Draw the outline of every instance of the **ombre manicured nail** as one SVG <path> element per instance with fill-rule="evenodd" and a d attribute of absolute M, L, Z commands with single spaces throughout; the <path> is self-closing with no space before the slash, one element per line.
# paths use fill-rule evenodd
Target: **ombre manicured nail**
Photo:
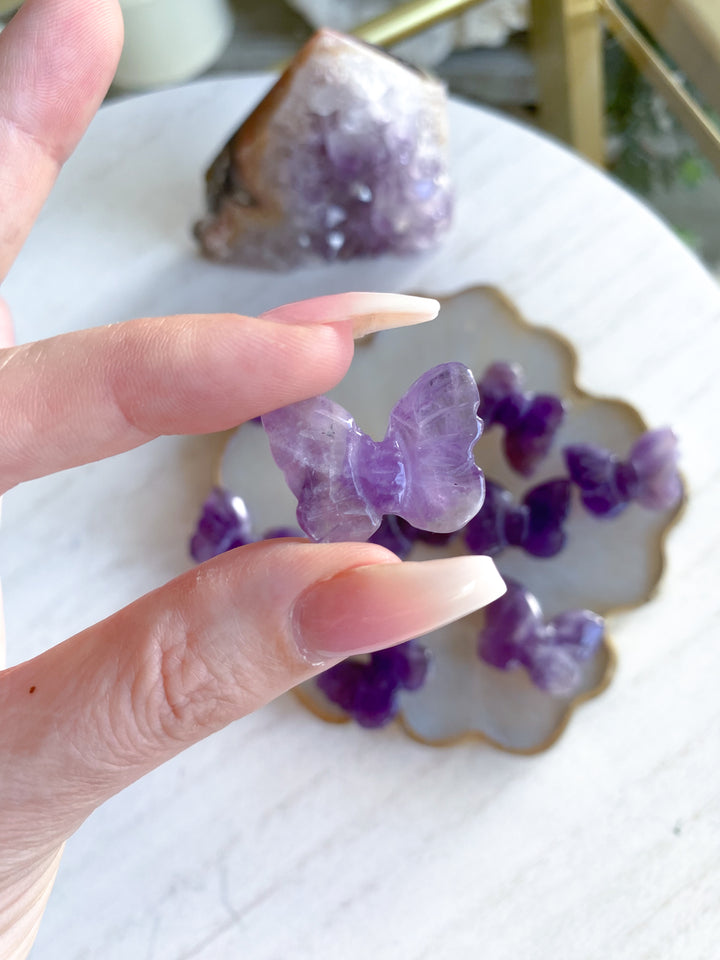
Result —
<path fill-rule="evenodd" d="M 483 607 L 503 594 L 506 588 L 492 560 L 484 556 L 463 556 L 420 562 L 386 563 L 356 567 L 313 585 L 296 602 L 292 617 L 297 643 L 304 657 L 313 663 L 384 648 L 427 633 Z"/>
<path fill-rule="evenodd" d="M 351 320 L 355 339 L 386 329 L 418 324 L 434 319 L 438 314 L 440 306 L 437 300 L 422 297 L 388 293 L 351 292 L 324 296 L 280 306 L 260 315 L 265 319 L 281 322 L 301 324 L 323 324 Z"/>

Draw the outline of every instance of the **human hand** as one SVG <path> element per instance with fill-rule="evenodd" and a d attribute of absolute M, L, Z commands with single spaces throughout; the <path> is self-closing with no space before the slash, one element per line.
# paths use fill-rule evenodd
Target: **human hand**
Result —
<path fill-rule="evenodd" d="M 373 544 L 316 544 L 285 540 L 246 546 L 203 564 L 95 626 L 28 661 L 0 673 L 0 959 L 17 960 L 29 952 L 67 839 L 100 803 L 180 751 L 349 654 L 402 642 L 465 614 L 497 597 L 503 588 L 490 560 L 469 557 L 406 565 Z M 223 430 L 271 409 L 327 390 L 342 377 L 352 357 L 353 332 L 430 318 L 432 301 L 350 294 L 281 308 L 262 318 L 227 315 L 154 318 L 88 330 L 13 347 L 8 312 L 0 307 L 0 493 L 21 482 L 130 449 L 159 435 Z M 0 39 L 0 279 L 6 274 L 56 177 L 100 102 L 113 75 L 123 32 L 116 0 L 29 0 Z"/>

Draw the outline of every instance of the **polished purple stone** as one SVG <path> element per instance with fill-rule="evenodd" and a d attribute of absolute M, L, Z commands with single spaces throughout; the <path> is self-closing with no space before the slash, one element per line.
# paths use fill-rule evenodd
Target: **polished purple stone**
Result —
<path fill-rule="evenodd" d="M 379 527 L 369 539 L 369 542 L 380 545 L 392 551 L 401 559 L 406 559 L 410 553 L 413 545 L 413 538 L 407 535 L 404 528 L 409 525 L 399 517 L 390 514 L 383 517 Z"/>
<path fill-rule="evenodd" d="M 415 639 L 399 645 L 372 654 L 373 662 L 380 668 L 395 676 L 400 688 L 410 691 L 414 691 L 418 689 L 424 684 L 427 674 L 429 663 L 429 655 L 427 649 Z"/>
<path fill-rule="evenodd" d="M 635 497 L 641 506 L 654 510 L 663 510 L 676 506 L 682 497 L 683 491 L 682 481 L 677 468 L 679 454 L 677 437 L 669 427 L 648 431 L 639 438 L 631 449 L 628 460 L 637 477 L 637 489 Z"/>
<path fill-rule="evenodd" d="M 322 30 L 305 45 L 278 82 L 222 150 L 207 174 L 208 215 L 195 227 L 204 252 L 211 257 L 279 270 L 317 259 L 333 261 L 388 253 L 412 253 L 433 247 L 451 223 L 452 197 L 448 168 L 446 98 L 443 84 L 352 38 Z"/>
<path fill-rule="evenodd" d="M 285 526 L 271 527 L 265 531 L 260 539 L 263 540 L 268 540 L 286 538 L 301 538 L 305 536 L 302 531 L 295 527 Z"/>
<path fill-rule="evenodd" d="M 514 470 L 526 476 L 531 475 L 550 450 L 556 434 L 564 418 L 565 410 L 562 401 L 553 395 L 535 394 L 523 390 L 523 373 L 520 365 L 503 362 L 496 362 L 487 368 L 478 384 L 481 401 L 478 413 L 488 429 L 496 424 L 505 427 L 504 450 L 507 461 Z"/>
<path fill-rule="evenodd" d="M 563 451 L 569 475 L 573 483 L 579 487 L 583 504 L 587 510 L 599 516 L 613 517 L 626 508 L 629 501 L 626 491 L 633 478 L 625 477 L 624 490 L 616 482 L 617 469 L 620 463 L 616 456 L 601 448 L 590 444 L 574 444 L 567 447 Z"/>
<path fill-rule="evenodd" d="M 425 681 L 429 664 L 429 653 L 417 640 L 412 640 L 389 649 L 372 653 L 366 660 L 352 659 L 346 660 L 332 667 L 317 677 L 316 683 L 325 696 L 351 716 L 359 725 L 370 728 L 384 726 L 396 716 L 399 708 L 398 695 L 401 690 L 413 691 L 419 689 Z"/>
<path fill-rule="evenodd" d="M 478 653 L 482 660 L 498 669 L 509 670 L 524 667 L 537 688 L 557 697 L 570 697 L 578 692 L 582 679 L 582 664 L 593 657 L 601 644 L 604 634 L 604 620 L 589 610 L 566 611 L 546 622 L 537 598 L 516 581 L 506 579 L 507 592 L 485 608 L 485 623 L 478 639 Z"/>
<path fill-rule="evenodd" d="M 514 427 L 506 429 L 504 448 L 506 459 L 513 469 L 525 476 L 531 475 L 550 450 L 556 434 L 564 418 L 565 410 L 561 400 L 551 395 L 536 395 L 531 400 L 522 416 Z"/>
<path fill-rule="evenodd" d="M 566 542 L 565 524 L 570 508 L 570 482 L 565 479 L 555 479 L 537 486 L 528 491 L 520 504 L 516 504 L 511 493 L 500 485 L 488 480 L 486 486 L 485 500 L 478 514 L 468 522 L 464 534 L 467 547 L 473 553 L 494 556 L 509 546 L 520 547 L 533 556 L 548 558 L 560 553 Z"/>
<path fill-rule="evenodd" d="M 523 375 L 522 368 L 518 364 L 503 362 L 497 362 L 490 365 L 485 371 L 478 384 L 481 400 L 478 415 L 485 421 L 487 426 L 497 422 L 502 422 L 506 418 L 512 419 L 513 415 L 509 407 L 503 412 L 499 411 L 499 407 L 510 398 L 522 396 Z"/>
<path fill-rule="evenodd" d="M 582 502 L 587 510 L 599 516 L 612 517 L 623 511 L 629 503 L 635 501 L 648 509 L 657 510 L 669 509 L 678 503 L 682 495 L 682 482 L 677 469 L 678 454 L 677 437 L 668 427 L 645 432 L 632 446 L 627 460 L 623 461 L 613 453 L 596 445 L 586 444 L 570 445 L 563 450 L 570 478 L 580 489 Z"/>
<path fill-rule="evenodd" d="M 402 559 L 406 559 L 416 542 L 420 542 L 437 547 L 446 545 L 459 531 L 454 531 L 447 533 L 435 533 L 417 528 L 402 518 L 391 514 L 384 517 L 377 531 L 369 538 L 369 542 L 380 544 L 391 550 Z"/>
<path fill-rule="evenodd" d="M 199 563 L 239 546 L 252 542 L 250 519 L 244 502 L 241 498 L 220 487 L 215 487 L 204 503 L 195 531 L 190 543 L 190 552 L 193 559 Z"/>
<path fill-rule="evenodd" d="M 289 487 L 298 500 L 297 521 L 308 536 L 317 541 L 361 541 L 373 536 L 385 514 L 399 515 L 415 527 L 441 534 L 460 529 L 480 508 L 484 494 L 484 477 L 474 461 L 473 448 L 483 428 L 477 417 L 478 392 L 470 370 L 461 363 L 440 364 L 419 377 L 392 410 L 385 438 L 377 443 L 361 431 L 350 414 L 325 396 L 303 401 L 263 416 L 273 458 L 283 471 Z"/>
<path fill-rule="evenodd" d="M 437 547 L 446 545 L 452 539 L 457 535 L 459 531 L 452 531 L 445 533 L 432 532 L 414 526 L 402 518 L 398 518 L 400 527 L 405 536 L 413 542 L 419 542 Z"/>

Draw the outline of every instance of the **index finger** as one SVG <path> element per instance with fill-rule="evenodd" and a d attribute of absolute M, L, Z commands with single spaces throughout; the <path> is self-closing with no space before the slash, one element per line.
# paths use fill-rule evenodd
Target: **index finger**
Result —
<path fill-rule="evenodd" d="M 123 28 L 117 0 L 27 0 L 0 36 L 0 281 L 6 275 L 54 183 L 60 168 L 75 147 L 100 104 L 112 80 L 122 46 Z"/>
<path fill-rule="evenodd" d="M 161 434 L 202 433 L 223 430 L 290 403 L 327 391 L 342 378 L 351 360 L 353 334 L 423 322 L 437 315 L 438 301 L 401 295 L 346 293 L 294 304 L 257 318 L 234 315 L 194 315 L 139 320 L 70 333 L 0 352 L 0 493 L 19 482 L 126 451 Z"/>

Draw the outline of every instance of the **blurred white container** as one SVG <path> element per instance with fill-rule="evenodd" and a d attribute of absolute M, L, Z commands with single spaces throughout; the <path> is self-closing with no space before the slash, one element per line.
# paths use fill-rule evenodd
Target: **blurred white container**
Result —
<path fill-rule="evenodd" d="M 17 8 L 21 5 L 21 0 L 0 0 L 0 17 L 9 17 L 10 14 L 14 13 Z"/>
<path fill-rule="evenodd" d="M 125 42 L 115 78 L 115 84 L 126 89 L 146 89 L 183 82 L 199 74 L 213 64 L 223 51 L 233 32 L 234 18 L 227 0 L 120 0 L 125 24 Z"/>

